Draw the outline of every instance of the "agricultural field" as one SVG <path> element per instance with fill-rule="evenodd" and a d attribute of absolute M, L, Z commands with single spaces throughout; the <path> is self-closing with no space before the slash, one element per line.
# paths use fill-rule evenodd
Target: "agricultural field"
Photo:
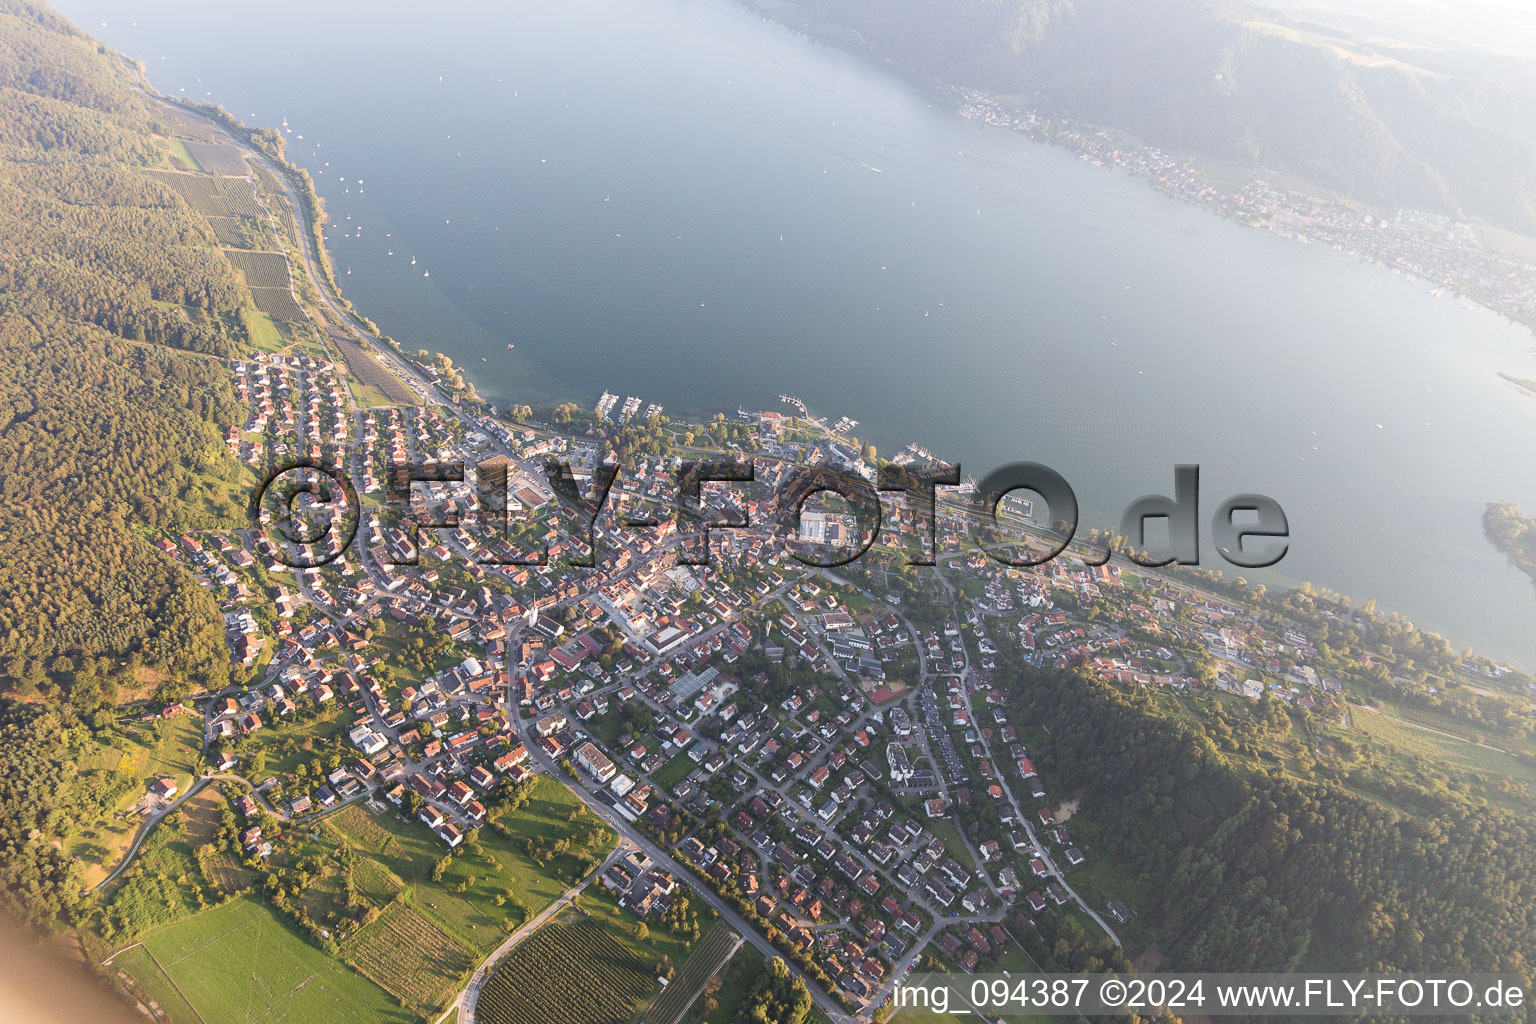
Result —
<path fill-rule="evenodd" d="M 209 842 L 217 833 L 222 813 L 229 805 L 216 786 L 206 786 L 182 805 L 179 811 L 189 845 L 194 848 Z"/>
<path fill-rule="evenodd" d="M 592 841 L 600 858 L 614 839 L 559 782 L 545 778 L 536 782 L 524 807 L 504 817 L 506 836 L 489 827 L 452 857 L 425 827 L 391 812 L 375 815 L 361 805 L 349 805 L 281 845 L 270 866 L 280 871 L 313 856 L 319 861 L 300 901 L 308 917 L 342 935 L 333 919 L 350 893 L 383 910 L 374 920 L 341 939 L 339 959 L 329 956 L 263 903 L 246 896 L 207 910 L 207 903 L 255 881 L 251 873 L 222 850 L 195 857 L 191 846 L 214 834 L 225 803 L 212 788 L 189 803 L 188 812 L 163 823 L 105 904 L 108 943 L 141 939 L 142 945 L 122 954 L 122 966 L 136 981 L 135 995 L 154 1002 L 180 1021 L 416 1021 L 445 1005 L 477 961 L 529 915 L 563 892 L 584 866 L 576 854 Z M 642 941 L 614 901 L 594 898 L 582 911 L 567 911 L 571 926 L 613 963 L 599 966 L 624 1007 L 620 1020 L 629 1021 L 654 992 L 654 969 L 664 954 L 680 965 L 689 957 L 686 940 L 661 931 Z M 571 839 L 572 852 L 553 855 L 548 844 Z"/>
<path fill-rule="evenodd" d="M 687 935 L 673 934 L 658 918 L 652 917 L 648 922 L 648 935 L 643 939 L 639 939 L 635 930 L 637 921 L 630 913 L 619 906 L 615 895 L 599 885 L 592 885 L 573 900 L 578 912 L 603 927 L 611 937 L 624 946 L 636 957 L 659 964 L 664 957 L 679 969 L 688 961 L 690 954 L 703 940 L 718 919 L 718 915 L 704 901 L 690 900 L 690 906 L 698 925 L 700 938 L 696 940 Z"/>
<path fill-rule="evenodd" d="M 270 240 L 257 222 L 242 221 L 234 218 L 209 216 L 208 220 L 220 245 L 240 249 L 254 249 L 263 248 Z"/>
<path fill-rule="evenodd" d="M 584 807 L 579 798 L 561 783 L 542 774 L 534 779 L 527 803 L 515 813 L 502 819 L 518 849 L 519 856 L 539 877 L 525 879 L 525 887 L 519 890 L 530 907 L 536 911 L 551 902 L 584 873 L 582 866 L 571 854 L 554 857 L 544 865 L 534 865 L 521 849 L 521 844 L 551 843 L 563 839 L 574 841 L 596 829 L 601 831 L 595 849 L 600 858 L 607 855 L 616 841 L 615 835 Z"/>
<path fill-rule="evenodd" d="M 377 824 L 373 815 L 357 803 L 346 807 L 327 818 L 321 829 L 338 844 L 347 844 L 359 854 L 351 863 L 351 884 L 357 895 L 377 907 L 385 907 L 404 889 L 404 881 L 379 859 L 378 855 L 387 851 L 394 838 L 393 833 Z"/>
<path fill-rule="evenodd" d="M 386 906 L 404 887 L 400 879 L 371 857 L 359 857 L 352 863 L 351 874 L 352 886 L 357 895 L 375 906 Z"/>
<path fill-rule="evenodd" d="M 345 869 L 335 858 L 337 847 L 328 842 L 312 839 L 307 839 L 299 844 L 288 846 L 272 859 L 275 866 L 287 867 L 296 865 L 304 857 L 318 857 L 320 865 L 318 872 L 312 876 L 297 901 L 312 920 L 331 930 L 340 940 L 348 930 L 358 927 L 348 906 L 345 886 L 347 877 Z"/>
<path fill-rule="evenodd" d="M 187 142 L 187 148 L 200 166 L 211 174 L 242 176 L 250 173 L 241 149 L 233 145 L 209 142 Z"/>
<path fill-rule="evenodd" d="M 149 834 L 129 867 L 103 891 L 109 894 L 102 904 L 101 935 L 110 943 L 121 943 L 136 938 L 152 928 L 188 917 L 202 909 L 206 901 L 201 869 L 177 822 L 167 818 Z"/>
<path fill-rule="evenodd" d="M 255 878 L 252 872 L 243 866 L 234 855 L 223 849 L 203 854 L 201 860 L 203 873 L 210 885 L 223 894 L 231 894 L 245 890 L 254 884 Z"/>
<path fill-rule="evenodd" d="M 194 140 L 210 140 L 214 137 L 215 129 L 209 121 L 194 115 L 185 109 L 172 102 L 160 102 L 156 109 L 156 116 L 167 124 L 169 129 L 177 135 Z"/>
<path fill-rule="evenodd" d="M 736 949 L 739 939 L 735 931 L 724 922 L 716 924 L 702 940 L 668 986 L 659 993 L 647 1009 L 643 1018 L 644 1024 L 676 1024 L 694 1003 L 708 982 L 724 965 Z"/>
<path fill-rule="evenodd" d="M 279 228 L 287 242 L 295 246 L 299 245 L 298 228 L 291 205 L 287 198 L 287 192 L 276 175 L 265 166 L 258 163 L 253 165 L 255 176 L 262 194 L 268 198 L 269 208 L 278 222 Z"/>
<path fill-rule="evenodd" d="M 626 1024 L 656 989 L 656 979 L 649 965 L 591 919 L 578 916 L 571 920 L 561 919 L 544 927 L 522 942 L 498 965 L 481 991 L 475 1016 L 486 1024 Z"/>
<path fill-rule="evenodd" d="M 143 945 L 203 1021 L 214 1022 L 341 1022 L 407 1024 L 417 1019 L 385 991 L 310 944 L 262 904 L 250 899 L 238 899 L 178 923 L 157 929 L 144 937 Z"/>
<path fill-rule="evenodd" d="M 342 959 L 360 974 L 378 984 L 409 1007 L 421 1011 L 438 1010 L 448 1002 L 476 962 L 470 953 L 406 902 L 393 904 L 342 948 Z"/>
<path fill-rule="evenodd" d="M 1471 773 L 1498 778 L 1502 777 L 1522 781 L 1531 786 L 1536 786 L 1536 771 L 1494 745 L 1483 746 L 1444 730 L 1398 718 L 1384 712 L 1362 708 L 1351 713 L 1350 722 L 1354 728 L 1390 749 L 1414 757 L 1423 758 L 1455 766 Z"/>
<path fill-rule="evenodd" d="M 231 180 L 215 178 L 208 175 L 157 171 L 149 171 L 152 177 L 177 193 L 194 209 L 208 216 L 229 217 L 243 214 L 254 216 L 261 212 L 254 202 L 254 188 L 251 182 L 243 179 Z M 243 207 L 238 214 L 232 206 L 232 202 Z M 241 192 L 246 197 L 242 201 Z"/>
<path fill-rule="evenodd" d="M 391 877 L 406 884 L 429 878 L 433 866 L 447 850 L 424 826 L 414 821 L 404 821 L 392 812 L 373 814 L 363 805 L 354 804 L 326 817 L 323 826 L 341 835 L 359 852 L 361 860 L 372 860 L 383 873 L 380 877 Z"/>
<path fill-rule="evenodd" d="M 382 869 L 358 856 L 338 834 L 322 828 L 318 830 L 290 828 L 267 863 L 268 868 L 281 874 L 293 870 L 304 872 L 297 895 L 291 897 L 293 908 L 341 943 L 360 928 L 359 920 L 367 906 L 383 907 L 401 890 L 398 881 L 390 879 Z M 245 866 L 239 857 L 212 845 L 201 845 L 213 837 L 225 808 L 222 798 L 217 809 L 206 821 L 201 817 L 182 820 L 195 822 L 187 831 L 187 837 L 208 886 L 203 899 L 213 899 L 253 888 L 261 882 L 262 874 Z M 365 863 L 373 869 L 373 891 L 360 892 L 355 888 L 359 864 Z"/>
<path fill-rule="evenodd" d="M 393 832 L 379 824 L 377 818 L 359 805 L 352 804 L 325 818 L 326 826 L 335 830 L 361 850 L 374 854 L 385 853 L 393 838 Z"/>
<path fill-rule="evenodd" d="M 173 168 L 195 173 L 201 170 L 187 146 L 185 141 L 178 139 L 171 139 L 165 141 L 166 161 Z"/>
<path fill-rule="evenodd" d="M 273 319 L 267 314 L 258 311 L 246 315 L 245 326 L 252 345 L 259 351 L 269 353 L 283 352 L 287 346 L 283 331 Z"/>
<path fill-rule="evenodd" d="M 127 949 L 114 958 L 110 968 L 121 979 L 125 978 L 130 982 L 132 998 L 155 1013 L 164 1014 L 174 1024 L 195 1024 L 201 1019 L 145 946 L 140 944 Z"/>

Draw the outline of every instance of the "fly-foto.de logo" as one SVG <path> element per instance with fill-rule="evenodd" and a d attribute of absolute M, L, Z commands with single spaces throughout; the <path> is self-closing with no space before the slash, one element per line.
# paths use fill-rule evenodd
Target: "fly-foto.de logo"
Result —
<path fill-rule="evenodd" d="M 385 565 L 417 565 L 424 531 L 472 531 L 487 543 L 475 544 L 475 560 L 484 565 L 594 567 L 599 536 L 620 545 L 642 533 L 675 548 L 680 565 L 708 565 L 712 530 L 758 531 L 781 537 L 788 555 L 809 566 L 834 567 L 856 561 L 878 543 L 891 503 L 899 507 L 919 539 L 919 550 L 907 553 L 908 564 L 932 565 L 941 518 L 979 532 L 981 549 L 994 561 L 1009 566 L 1041 566 L 1063 553 L 1077 534 L 1080 512 L 1075 492 L 1063 476 L 1041 463 L 1017 462 L 1000 467 L 963 491 L 959 464 L 919 467 L 883 464 L 873 478 L 829 466 L 793 466 L 749 459 L 675 462 L 664 488 L 649 480 L 646 501 L 616 509 L 610 499 L 616 491 L 629 496 L 623 466 L 609 462 L 586 468 L 553 457 L 536 466 L 521 466 L 498 456 L 469 469 L 463 462 L 394 463 L 387 470 L 388 487 L 377 513 L 405 543 L 386 546 Z M 303 458 L 271 469 L 251 497 L 252 524 L 275 535 L 268 553 L 282 564 L 306 569 L 326 565 L 347 552 L 357 535 L 363 506 L 349 477 L 335 467 Z M 1091 564 L 1105 564 L 1116 552 L 1142 566 L 1200 564 L 1200 471 L 1197 465 L 1176 465 L 1174 495 L 1143 495 L 1126 506 L 1117 534 L 1104 534 L 1084 557 Z M 1278 502 L 1261 494 L 1241 493 L 1221 500 L 1210 519 L 1211 542 L 1225 562 L 1246 569 L 1272 567 L 1289 551 L 1290 523 Z M 847 511 L 832 517 L 830 528 L 807 505 L 825 496 L 838 500 Z M 1167 540 L 1151 544 L 1149 524 L 1163 524 Z M 1021 514 L 1009 504 L 1020 494 L 1030 494 Z M 532 521 L 549 522 L 547 529 L 529 529 Z"/>

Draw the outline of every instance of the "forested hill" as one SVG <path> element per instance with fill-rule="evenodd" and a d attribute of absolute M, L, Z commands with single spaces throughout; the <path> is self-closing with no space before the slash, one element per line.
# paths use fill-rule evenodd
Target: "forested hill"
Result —
<path fill-rule="evenodd" d="M 1536 974 L 1536 828 L 1528 819 L 1499 810 L 1446 803 L 1437 813 L 1403 814 L 1338 786 L 1307 783 L 1229 763 L 1212 740 L 1186 721 L 1164 718 L 1103 682 L 1067 670 L 1018 668 L 1007 673 L 1014 720 L 1043 726 L 1050 736 L 1034 751 L 1074 783 L 1087 814 L 1071 828 L 1126 868 L 1156 901 L 1147 909 L 1160 948 L 1172 967 L 1193 970 L 1514 971 L 1530 982 Z"/>
<path fill-rule="evenodd" d="M 1252 5 L 1205 0 L 749 0 L 780 21 L 931 79 L 1011 97 L 1055 117 L 1071 117 L 1125 130 L 1147 143 L 1197 153 L 1239 166 L 1270 168 L 1358 199 L 1388 207 L 1401 205 L 1481 219 L 1523 232 L 1536 228 L 1536 97 L 1463 70 L 1466 57 L 1373 40 L 1364 44 L 1314 25 L 1293 24 Z"/>
<path fill-rule="evenodd" d="M 0 668 L 22 694 L 56 686 L 85 711 L 108 704 L 127 657 L 196 686 L 224 683 L 230 663 L 217 604 L 185 570 L 151 546 L 149 532 L 214 521 L 234 510 L 203 493 L 208 480 L 233 473 L 220 433 L 238 415 L 227 367 L 213 356 L 227 356 L 246 341 L 241 314 L 251 295 L 221 253 L 206 220 L 143 170 L 162 159 L 166 114 L 135 89 L 130 68 L 45 8 L 14 0 L 0 0 Z"/>

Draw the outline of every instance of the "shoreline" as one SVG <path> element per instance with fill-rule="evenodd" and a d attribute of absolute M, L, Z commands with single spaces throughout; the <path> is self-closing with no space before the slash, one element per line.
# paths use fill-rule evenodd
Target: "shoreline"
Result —
<path fill-rule="evenodd" d="M 357 310 L 341 294 L 339 284 L 326 281 L 311 265 L 309 246 L 300 245 L 306 273 L 310 278 L 322 305 L 329 308 L 343 330 L 350 332 L 416 392 L 418 405 L 453 404 L 429 378 L 416 370 L 412 358 L 404 355 L 403 346 L 396 348 L 385 343 L 383 331 Z M 204 103 L 183 103 L 159 93 L 148 81 L 146 74 L 141 81 L 150 95 L 197 116 L 205 117 L 235 137 L 235 143 L 271 168 L 289 189 L 289 199 L 303 216 L 305 226 L 311 226 L 309 212 L 297 195 L 293 194 L 291 175 L 303 170 L 285 160 L 280 164 L 249 139 L 237 137 L 264 130 L 245 126 L 224 111 L 224 117 L 240 125 L 238 136 L 229 124 L 221 124 L 215 111 L 223 109 Z M 1295 590 L 1313 581 L 1290 577 L 1275 580 L 1274 585 L 1284 590 Z M 1523 667 L 1525 663 L 1507 656 L 1482 655 L 1492 661 Z M 472 363 L 454 364 L 473 381 L 475 375 Z M 300 241 L 314 244 L 314 231 L 305 231 Z M 497 404 L 499 410 L 505 408 L 504 404 L 483 398 L 483 405 Z M 731 418 L 737 409 L 714 410 Z M 906 446 L 923 446 L 921 441 L 907 440 Z M 575 437 L 583 436 L 556 428 L 556 432 Z M 327 259 L 331 255 L 327 249 L 316 247 Z M 126 57 L 130 65 L 138 66 L 138 62 Z M 675 424 L 689 421 L 674 419 Z"/>
<path fill-rule="evenodd" d="M 924 74 L 892 58 L 850 48 L 840 33 L 784 21 L 777 13 L 795 4 L 767 4 L 759 0 L 735 0 L 740 6 L 807 40 L 833 48 L 875 69 L 891 73 L 924 95 L 953 104 L 959 116 L 1026 135 L 1030 140 L 1070 152 L 1097 165 L 1124 172 L 1143 181 L 1164 196 L 1202 208 L 1224 220 L 1269 232 L 1303 244 L 1324 244 L 1363 261 L 1431 286 L 1432 291 L 1452 289 L 1451 299 L 1469 302 L 1524 328 L 1536 340 L 1536 290 L 1526 296 L 1522 305 L 1517 298 L 1505 301 L 1462 288 L 1465 280 L 1436 275 L 1423 268 L 1403 263 L 1413 255 L 1405 251 L 1388 260 L 1385 253 L 1357 251 L 1325 233 L 1305 231 L 1306 224 L 1287 225 L 1269 219 L 1238 216 L 1222 208 L 1221 200 L 1232 201 L 1251 184 L 1278 195 L 1290 204 L 1287 213 L 1311 207 L 1316 212 L 1385 219 L 1383 207 L 1349 197 L 1327 200 L 1320 197 L 1327 190 L 1298 178 L 1296 182 L 1317 190 L 1316 196 L 1270 182 L 1269 178 L 1292 177 L 1258 167 L 1225 166 L 1248 177 L 1242 189 L 1229 195 L 1201 176 L 1194 166 L 1197 161 L 1221 165 L 1221 161 L 1199 154 L 1173 155 L 1152 144 L 1135 140 L 1121 128 L 1069 117 L 1047 118 L 1038 110 L 1012 104 L 978 88 Z M 1479 236 L 1484 227 L 1536 243 L 1536 239 L 1500 227 L 1456 220 L 1448 216 L 1399 206 L 1395 211 L 1414 220 L 1433 219 L 1474 237 L 1476 248 L 1497 268 L 1536 279 L 1536 265 L 1524 258 L 1488 247 Z M 1181 164 L 1203 186 L 1198 193 L 1187 193 L 1145 167 L 1134 167 L 1126 156 L 1150 158 L 1169 171 Z M 989 110 L 968 112 L 966 104 L 976 104 Z"/>

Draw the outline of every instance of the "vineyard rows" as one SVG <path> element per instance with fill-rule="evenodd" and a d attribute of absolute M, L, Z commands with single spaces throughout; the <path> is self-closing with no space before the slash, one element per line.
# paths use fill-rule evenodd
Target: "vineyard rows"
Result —
<path fill-rule="evenodd" d="M 550 924 L 523 942 L 495 969 L 480 995 L 474 1016 L 485 1024 L 623 1024 L 632 1018 L 638 1006 L 655 990 L 655 979 L 645 963 L 591 920 L 586 919 L 570 924 Z"/>
<path fill-rule="evenodd" d="M 345 948 L 343 958 L 349 965 L 409 1006 L 419 1009 L 433 1009 L 441 1004 L 473 966 L 472 955 L 408 904 L 395 903 L 385 910 L 376 921 L 361 931 Z"/>
<path fill-rule="evenodd" d="M 725 922 L 720 922 L 709 933 L 668 986 L 653 1000 L 644 1017 L 644 1024 L 673 1024 L 684 1012 L 707 983 L 727 960 L 738 944 L 736 934 Z"/>

